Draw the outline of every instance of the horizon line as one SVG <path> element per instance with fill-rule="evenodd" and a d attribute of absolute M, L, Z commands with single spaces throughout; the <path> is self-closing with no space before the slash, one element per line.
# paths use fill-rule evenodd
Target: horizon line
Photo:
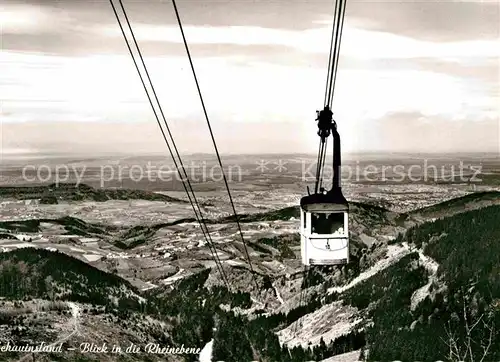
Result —
<path fill-rule="evenodd" d="M 138 152 L 134 153 L 126 152 L 97 152 L 93 154 L 81 152 L 64 152 L 60 151 L 46 152 L 35 152 L 37 151 L 28 152 L 24 151 L 3 153 L 0 146 L 0 157 L 4 160 L 11 158 L 27 158 L 52 157 L 56 158 L 67 157 L 83 157 L 88 158 L 93 157 L 97 158 L 102 157 L 125 157 L 129 158 L 138 157 L 171 157 L 167 152 Z M 434 152 L 430 151 L 401 151 L 379 150 L 365 150 L 363 151 L 350 151 L 342 152 L 342 156 L 346 157 L 360 155 L 380 155 L 387 156 L 391 155 L 398 156 L 439 155 L 443 156 L 464 155 L 495 155 L 500 158 L 500 151 L 438 151 Z M 250 152 L 228 153 L 220 153 L 221 156 L 265 156 L 288 155 L 298 156 L 317 157 L 317 153 L 313 152 L 288 152 L 278 151 L 272 152 L 269 151 L 265 152 Z M 190 152 L 182 153 L 179 154 L 183 157 L 198 156 L 211 156 L 216 158 L 215 152 Z M 333 157 L 328 154 L 327 158 Z"/>

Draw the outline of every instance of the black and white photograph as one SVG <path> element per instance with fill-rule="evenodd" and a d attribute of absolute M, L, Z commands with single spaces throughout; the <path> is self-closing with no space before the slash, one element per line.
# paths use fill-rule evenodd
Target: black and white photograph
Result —
<path fill-rule="evenodd" d="M 496 0 L 0 0 L 0 361 L 32 362 L 215 362 L 500 361 L 500 2 Z"/>

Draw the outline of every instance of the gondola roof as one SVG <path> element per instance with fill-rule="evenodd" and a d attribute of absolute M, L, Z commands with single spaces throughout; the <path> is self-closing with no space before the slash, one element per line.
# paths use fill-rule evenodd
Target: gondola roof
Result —
<path fill-rule="evenodd" d="M 300 205 L 303 210 L 312 212 L 313 211 L 349 211 L 349 205 L 347 201 L 343 195 L 340 188 L 335 188 L 325 193 L 318 193 L 302 197 L 300 201 Z"/>

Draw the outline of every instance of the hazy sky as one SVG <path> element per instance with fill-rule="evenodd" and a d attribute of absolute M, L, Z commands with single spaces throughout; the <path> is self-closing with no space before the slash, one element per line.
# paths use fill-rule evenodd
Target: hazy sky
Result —
<path fill-rule="evenodd" d="M 346 151 L 499 151 L 500 57 L 500 6 L 498 1 L 399 1 L 348 0 L 334 104 L 334 111 Z M 0 0 L 1 48 L 0 62 L 1 146 L 4 155 L 21 150 L 36 152 L 59 151 L 90 152 L 111 151 L 132 153 L 167 150 L 108 1 L 98 0 Z M 317 145 L 315 110 L 322 108 L 333 6 L 333 0 L 178 0 L 178 6 L 220 152 L 315 152 Z M 180 150 L 188 152 L 213 152 L 212 145 L 171 3 L 167 0 L 123 0 L 148 66 L 154 84 Z"/>

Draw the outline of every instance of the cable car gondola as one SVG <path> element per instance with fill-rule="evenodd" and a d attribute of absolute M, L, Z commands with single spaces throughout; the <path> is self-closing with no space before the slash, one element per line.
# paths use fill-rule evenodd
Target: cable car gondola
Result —
<path fill-rule="evenodd" d="M 321 138 L 320 151 L 317 170 L 315 192 L 301 198 L 300 202 L 301 214 L 301 225 L 300 229 L 302 262 L 304 266 L 315 265 L 332 265 L 347 264 L 349 260 L 349 238 L 348 219 L 349 205 L 342 193 L 340 183 L 341 156 L 340 151 L 340 136 L 337 131 L 335 122 L 332 118 L 332 113 L 327 105 L 324 110 L 319 113 L 318 119 L 319 134 Z M 332 188 L 327 191 L 321 188 L 318 193 L 318 188 L 321 184 L 321 175 L 326 153 L 326 141 L 331 132 L 334 143 Z"/>
<path fill-rule="evenodd" d="M 333 118 L 332 107 L 335 84 L 338 65 L 340 47 L 346 4 L 346 0 L 335 0 L 335 8 L 326 85 L 324 102 L 325 106 L 322 111 L 317 111 L 318 133 L 320 141 L 316 174 L 315 192 L 311 195 L 308 187 L 308 195 L 301 198 L 300 202 L 301 224 L 300 228 L 302 264 L 305 268 L 311 265 L 340 265 L 349 263 L 349 231 L 348 224 L 349 206 L 341 190 L 341 155 L 340 136 L 337 130 L 337 125 Z M 322 186 L 322 173 L 326 157 L 327 141 L 331 134 L 333 139 L 333 166 L 332 187 L 327 192 Z"/>

